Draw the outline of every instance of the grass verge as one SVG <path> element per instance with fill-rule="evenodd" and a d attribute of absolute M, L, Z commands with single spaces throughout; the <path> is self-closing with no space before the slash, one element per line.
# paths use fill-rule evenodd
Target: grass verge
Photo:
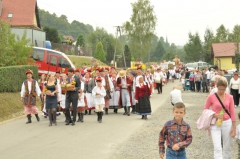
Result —
<path fill-rule="evenodd" d="M 14 118 L 24 115 L 24 108 L 23 104 L 20 99 L 20 92 L 15 92 L 11 93 L 0 93 L 0 122 L 1 122 Z M 38 100 L 37 104 L 38 108 L 40 107 L 40 103 Z"/>

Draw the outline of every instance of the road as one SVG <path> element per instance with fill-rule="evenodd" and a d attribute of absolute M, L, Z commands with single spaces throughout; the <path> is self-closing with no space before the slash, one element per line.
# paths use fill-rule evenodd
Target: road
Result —
<path fill-rule="evenodd" d="M 95 159 L 111 159 L 111 155 L 113 154 L 114 150 L 118 149 L 118 145 L 123 142 L 140 127 L 151 119 L 151 115 L 147 121 L 141 120 L 141 116 L 132 114 L 128 116 L 123 115 L 123 109 L 121 109 L 118 114 L 113 114 L 111 109 L 108 115 L 103 115 L 103 123 L 97 123 L 97 116 L 94 114 L 84 116 L 85 120 L 84 123 L 78 123 L 77 121 L 75 126 L 66 126 L 64 122 L 64 116 L 62 115 L 57 118 L 58 125 L 50 127 L 48 126 L 49 120 L 42 117 L 40 122 L 36 122 L 35 115 L 32 119 L 33 123 L 29 124 L 25 124 L 27 119 L 23 118 L 18 120 L 0 124 L 0 159 L 64 159 L 68 158 Z M 163 105 L 166 100 L 169 100 L 169 94 L 174 84 L 179 86 L 179 82 L 171 83 L 163 87 L 163 94 L 156 94 L 156 89 L 152 96 L 151 101 L 153 115 L 156 110 Z"/>

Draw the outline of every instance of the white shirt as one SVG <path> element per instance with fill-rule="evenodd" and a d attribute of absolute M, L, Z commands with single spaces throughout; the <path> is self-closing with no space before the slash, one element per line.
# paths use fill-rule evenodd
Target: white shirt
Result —
<path fill-rule="evenodd" d="M 162 79 L 163 77 L 163 73 L 161 72 L 155 72 L 154 75 L 154 80 L 155 78 L 158 79 Z"/>
<path fill-rule="evenodd" d="M 113 91 L 114 90 L 114 86 L 112 81 L 109 75 L 107 75 L 109 83 L 110 91 Z"/>
<path fill-rule="evenodd" d="M 37 81 L 35 83 L 35 87 L 37 95 L 40 96 L 41 92 L 40 88 Z M 21 88 L 21 93 L 20 91 L 21 97 L 24 97 L 25 91 L 26 93 L 24 81 Z M 32 82 L 29 82 L 28 80 L 28 85 L 29 95 L 31 92 Z"/>
<path fill-rule="evenodd" d="M 207 74 L 207 79 L 210 79 L 211 78 L 211 74 L 209 70 L 207 70 L 205 74 Z"/>
<path fill-rule="evenodd" d="M 104 104 L 105 104 L 105 102 L 104 98 L 106 95 L 106 91 L 104 87 L 102 85 L 101 89 L 97 86 L 95 86 L 92 91 L 92 95 L 94 100 L 95 105 Z M 100 93 L 100 95 L 96 95 L 96 93 Z"/>
<path fill-rule="evenodd" d="M 235 138 L 240 140 L 240 123 L 236 128 L 236 134 Z"/>
<path fill-rule="evenodd" d="M 173 89 L 175 90 L 171 91 L 170 95 L 170 99 L 173 104 L 180 102 L 184 102 L 182 101 L 181 92 L 181 91 L 177 89 Z"/>

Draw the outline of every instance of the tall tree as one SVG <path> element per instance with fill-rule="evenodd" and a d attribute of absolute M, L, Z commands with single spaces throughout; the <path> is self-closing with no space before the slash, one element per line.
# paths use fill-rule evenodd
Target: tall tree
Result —
<path fill-rule="evenodd" d="M 157 20 L 156 16 L 154 12 L 154 7 L 151 5 L 149 0 L 139 0 L 136 2 L 131 4 L 133 13 L 130 19 L 130 21 L 125 22 L 124 25 L 124 30 L 129 38 L 130 41 L 129 46 L 132 53 L 134 57 L 136 57 L 142 59 L 148 54 L 149 54 L 151 47 L 151 42 L 152 38 L 154 35 L 155 28 L 156 26 Z"/>
<path fill-rule="evenodd" d="M 204 36 L 203 51 L 203 61 L 205 61 L 209 63 L 212 63 L 211 54 L 211 46 L 214 41 L 215 43 L 215 39 L 214 34 L 212 30 L 208 28 L 206 28 Z"/>
<path fill-rule="evenodd" d="M 103 51 L 103 46 L 101 42 L 98 42 L 98 43 L 94 52 L 94 58 L 95 58 L 103 62 L 107 61 L 106 60 L 106 54 L 104 50 Z"/>
<path fill-rule="evenodd" d="M 79 34 L 78 36 L 76 45 L 78 46 L 79 45 L 83 47 L 85 46 L 85 40 L 82 34 Z"/>
<path fill-rule="evenodd" d="M 215 41 L 218 42 L 228 42 L 229 30 L 225 28 L 225 27 L 223 24 L 217 29 Z"/>
<path fill-rule="evenodd" d="M 52 27 L 44 26 L 43 30 L 46 32 L 46 40 L 48 40 L 54 43 L 60 43 L 61 42 L 57 29 Z"/>
<path fill-rule="evenodd" d="M 165 53 L 165 50 L 163 44 L 161 40 L 159 40 L 155 49 L 154 53 L 151 57 L 151 61 L 156 61 L 154 62 L 160 61 Z"/>
<path fill-rule="evenodd" d="M 126 62 L 130 62 L 131 60 L 131 53 L 129 48 L 128 45 L 125 45 L 124 49 L 124 53 Z"/>
<path fill-rule="evenodd" d="M 189 40 L 187 44 L 185 44 L 184 49 L 186 53 L 186 56 L 185 57 L 187 61 L 192 61 L 190 62 L 199 61 L 202 57 L 201 58 L 202 54 L 202 43 L 200 39 L 199 34 L 197 33 L 194 35 L 190 33 L 189 34 Z"/>

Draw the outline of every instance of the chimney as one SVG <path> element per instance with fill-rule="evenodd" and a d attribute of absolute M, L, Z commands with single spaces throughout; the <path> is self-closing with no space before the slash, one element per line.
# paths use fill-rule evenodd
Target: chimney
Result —
<path fill-rule="evenodd" d="M 2 13 L 2 0 L 0 0 L 0 17 Z"/>

